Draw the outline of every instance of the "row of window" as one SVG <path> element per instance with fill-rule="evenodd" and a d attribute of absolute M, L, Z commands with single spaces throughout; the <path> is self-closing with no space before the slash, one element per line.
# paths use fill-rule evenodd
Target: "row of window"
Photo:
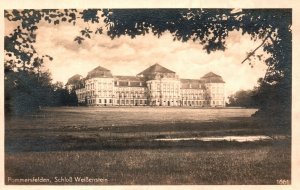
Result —
<path fill-rule="evenodd" d="M 130 95 L 126 94 L 119 94 L 115 97 L 123 98 L 127 98 L 125 97 L 130 98 L 145 98 L 148 96 L 146 94 L 136 95 L 128 94 Z"/>
<path fill-rule="evenodd" d="M 148 96 L 145 94 L 138 94 L 132 95 L 134 94 L 120 94 L 114 95 L 110 93 L 98 93 L 100 94 L 96 94 L 100 97 L 108 97 L 123 98 L 145 98 Z M 94 96 L 95 94 L 93 90 L 92 92 L 84 93 L 80 93 L 80 94 L 78 93 L 77 95 L 79 99 L 83 99 L 87 96 Z"/>
<path fill-rule="evenodd" d="M 182 99 L 204 99 L 204 95 L 182 95 Z"/>
<path fill-rule="evenodd" d="M 147 104 L 147 100 L 117 100 L 117 104 L 120 105 L 145 105 Z"/>
<path fill-rule="evenodd" d="M 158 95 L 153 95 L 149 97 L 153 99 L 161 98 L 166 99 L 182 99 L 196 100 L 200 100 L 204 99 L 204 96 L 202 95 L 196 96 L 192 95 L 184 96 L 176 96 Z M 147 95 L 143 94 L 139 95 L 134 95 L 130 94 L 128 95 L 124 94 L 120 94 L 116 96 L 109 94 L 101 94 L 100 97 L 107 97 L 123 98 L 127 98 L 132 99 L 137 98 L 147 98 Z M 95 94 L 91 93 L 86 93 L 88 94 L 82 93 L 77 95 L 79 99 L 83 99 L 87 96 L 92 96 Z M 210 98 L 223 98 L 223 96 L 213 96 Z"/>
<path fill-rule="evenodd" d="M 186 106 L 200 106 L 207 105 L 211 102 L 207 101 L 200 101 L 182 100 L 184 101 L 178 100 L 180 101 L 161 101 L 163 104 L 164 105 L 170 105 L 170 104 L 174 105 L 174 103 L 175 103 Z M 118 105 L 145 105 L 147 104 L 147 100 L 117 100 L 116 103 Z M 113 100 L 111 99 L 99 99 L 98 102 L 100 104 L 113 104 Z M 219 105 L 221 106 L 225 103 L 222 101 L 213 101 L 210 103 L 214 106 L 215 106 Z M 86 102 L 89 104 L 95 104 L 96 102 L 96 100 L 95 99 L 91 99 Z M 160 103 L 160 101 L 161 100 L 156 100 L 152 101 L 152 104 Z"/>
<path fill-rule="evenodd" d="M 210 103 L 210 101 L 201 101 L 185 100 L 180 100 L 178 101 L 161 101 L 163 103 L 179 103 L 181 105 L 188 105 L 186 106 L 191 105 L 195 106 L 198 105 L 206 105 Z M 212 101 L 212 103 L 211 101 L 212 105 L 223 105 L 224 102 L 222 101 Z M 152 103 L 160 103 L 160 101 L 161 100 L 156 100 L 152 101 Z"/>
<path fill-rule="evenodd" d="M 129 99 L 125 100 L 124 99 L 122 100 L 117 100 L 116 102 L 117 104 L 126 105 L 130 104 L 132 105 L 136 104 L 135 105 L 147 104 L 147 100 L 142 99 L 140 100 L 127 100 Z M 98 99 L 97 103 L 96 103 L 96 99 L 88 99 L 87 102 L 88 104 L 113 104 L 113 99 Z"/>
<path fill-rule="evenodd" d="M 204 97 L 204 94 L 173 94 L 167 93 L 169 94 L 165 93 L 152 93 L 151 96 L 156 97 L 161 97 L 159 96 L 166 97 L 178 97 L 176 96 L 181 97 L 179 96 L 186 98 L 186 97 L 191 98 L 200 98 Z"/>
<path fill-rule="evenodd" d="M 162 94 L 163 95 L 157 94 L 153 94 L 149 96 L 152 98 L 156 98 L 175 99 L 197 99 L 197 100 L 205 98 L 203 94 L 198 95 L 196 94 L 190 95 L 192 94 L 178 96 Z M 114 95 L 110 93 L 98 93 L 100 94 L 96 94 L 100 97 L 126 98 L 147 98 L 147 94 L 120 94 Z M 83 99 L 87 96 L 94 96 L 95 94 L 93 90 L 92 92 L 84 93 L 77 93 L 78 99 Z M 221 94 L 218 95 L 212 94 L 211 98 L 215 99 L 216 98 L 220 99 L 223 98 L 223 95 Z"/>
<path fill-rule="evenodd" d="M 183 100 L 184 101 L 180 100 L 174 101 L 175 100 L 171 101 L 167 101 L 163 100 L 163 101 L 158 100 L 154 100 L 153 102 L 152 100 L 152 104 L 157 104 L 158 102 L 158 104 L 162 103 L 162 105 L 174 105 L 174 104 L 187 106 L 191 105 L 195 106 L 199 105 L 197 106 L 204 105 L 208 105 L 209 103 L 209 101 L 199 101 Z"/>
<path fill-rule="evenodd" d="M 172 88 L 167 87 L 160 88 L 160 87 L 158 84 L 157 87 L 152 89 L 156 89 L 156 91 L 171 92 L 173 92 L 178 93 L 179 89 L 180 89 L 181 93 L 200 93 L 204 91 L 201 89 L 188 89 Z M 120 88 L 116 91 L 118 92 L 127 91 L 131 92 L 134 91 L 143 92 L 147 89 L 143 88 L 133 88 L 127 87 L 125 88 Z M 113 89 L 113 85 L 106 85 L 100 86 L 99 84 L 98 89 L 99 87 L 99 91 L 104 90 L 104 91 L 107 89 L 111 91 Z M 211 92 L 222 93 L 224 92 L 224 88 L 212 87 L 211 88 Z M 85 88 L 81 89 L 82 90 L 90 90 L 95 89 L 94 83 L 90 84 L 87 84 Z M 150 87 L 149 90 L 151 90 L 151 85 Z"/>
<path fill-rule="evenodd" d="M 115 91 L 118 92 L 133 92 L 131 91 L 138 92 L 143 92 L 147 89 L 143 88 L 137 88 L 131 87 L 133 88 L 130 87 L 126 87 L 128 88 L 119 88 Z"/>
<path fill-rule="evenodd" d="M 106 83 L 105 82 L 103 83 L 98 82 L 98 88 L 111 89 L 112 89 L 114 85 L 112 85 L 114 84 L 110 82 Z M 94 89 L 96 88 L 95 84 L 97 83 L 89 83 L 91 84 L 86 84 L 85 87 L 85 89 L 90 90 L 90 89 Z"/>
<path fill-rule="evenodd" d="M 181 93 L 182 96 L 203 96 L 203 93 Z"/>
<path fill-rule="evenodd" d="M 181 89 L 180 93 L 181 91 L 181 94 L 191 94 L 189 95 L 198 94 L 202 94 L 206 92 L 210 92 L 209 91 L 201 90 L 189 89 L 191 90 Z"/>
<path fill-rule="evenodd" d="M 115 86 L 119 86 L 119 81 L 116 81 L 114 82 Z M 128 86 L 131 86 L 131 82 L 129 81 L 125 81 Z M 143 84 L 142 82 L 141 82 L 139 82 L 139 86 L 141 86 L 142 88 Z M 135 85 L 137 81 L 132 81 L 134 82 L 133 85 L 135 82 Z M 124 82 L 123 80 L 122 82 Z"/>
<path fill-rule="evenodd" d="M 162 88 L 164 89 L 168 88 L 166 89 L 178 89 L 181 87 L 177 84 L 169 84 L 161 83 L 163 84 L 157 83 L 153 83 L 149 85 L 149 89 L 156 89 L 154 88 L 158 89 Z"/>
<path fill-rule="evenodd" d="M 166 96 L 161 96 L 163 97 L 155 96 L 150 97 L 153 99 L 163 99 L 178 100 L 204 100 L 204 98 L 202 97 L 176 97 L 168 96 L 170 97 Z"/>
<path fill-rule="evenodd" d="M 117 92 L 116 94 L 117 96 L 121 95 L 132 96 L 130 97 L 135 96 L 141 95 L 139 96 L 144 95 L 147 93 L 145 92 L 139 92 L 141 93 L 134 92 L 136 93 L 130 92 L 132 93 L 128 92 Z"/>
<path fill-rule="evenodd" d="M 112 104 L 113 102 L 113 100 L 111 99 L 98 99 L 98 102 L 96 103 L 102 104 Z M 95 104 L 96 102 L 96 99 L 88 99 L 87 102 L 89 104 Z"/>
<path fill-rule="evenodd" d="M 152 91 L 149 92 L 152 93 L 150 92 L 154 93 L 156 92 L 157 93 L 176 93 L 177 94 L 181 91 L 177 90 L 158 90 L 156 91 L 152 90 Z"/>

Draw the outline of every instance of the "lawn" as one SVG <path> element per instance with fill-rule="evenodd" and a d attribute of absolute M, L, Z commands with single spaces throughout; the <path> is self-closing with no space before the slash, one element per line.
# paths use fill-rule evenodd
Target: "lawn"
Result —
<path fill-rule="evenodd" d="M 141 149 L 104 150 L 90 151 L 71 151 L 8 153 L 6 155 L 6 176 L 18 178 L 39 177 L 50 178 L 53 184 L 64 184 L 54 182 L 54 177 L 74 177 L 78 176 L 94 178 L 103 178 L 109 181 L 106 183 L 95 183 L 98 184 L 201 184 L 276 184 L 276 180 L 285 179 L 290 179 L 290 150 L 282 145 L 276 146 L 269 145 L 252 147 L 234 147 L 201 149 L 201 147 L 195 148 L 179 148 Z"/>
<path fill-rule="evenodd" d="M 36 114 L 15 118 L 6 118 L 5 139 L 5 172 L 7 184 L 21 184 L 8 181 L 8 177 L 13 178 L 24 178 L 41 177 L 49 179 L 52 184 L 79 184 L 74 181 L 76 176 L 106 179 L 99 182 L 80 182 L 80 184 L 213 184 L 277 184 L 277 180 L 291 180 L 291 159 L 290 138 L 270 141 L 246 142 L 242 143 L 225 141 L 217 142 L 188 141 L 160 142 L 153 140 L 157 138 L 190 137 L 203 137 L 233 135 L 269 135 L 274 136 L 278 135 L 261 123 L 249 117 L 257 110 L 253 109 L 205 109 L 153 108 L 146 107 L 140 108 L 82 108 L 47 108 Z M 55 182 L 56 178 L 73 178 L 72 182 Z"/>

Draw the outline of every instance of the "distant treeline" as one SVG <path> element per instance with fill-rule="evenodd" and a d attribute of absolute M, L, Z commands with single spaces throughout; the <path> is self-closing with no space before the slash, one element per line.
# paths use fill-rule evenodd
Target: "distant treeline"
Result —
<path fill-rule="evenodd" d="M 19 71 L 17 72 L 6 70 L 5 75 L 5 115 L 22 115 L 31 112 L 39 110 L 42 106 L 77 106 L 77 98 L 76 94 L 74 90 L 69 92 L 60 81 L 52 85 L 50 75 L 48 72 L 38 73 L 31 71 Z"/>
<path fill-rule="evenodd" d="M 229 103 L 226 105 L 229 106 L 246 107 L 250 108 L 254 107 L 259 109 L 253 116 L 257 118 L 263 119 L 265 122 L 269 123 L 270 127 L 283 127 L 288 131 L 290 131 L 291 121 L 291 94 L 287 92 L 290 87 L 291 83 L 286 80 L 281 83 L 276 83 L 274 84 L 266 83 L 261 77 L 258 81 L 258 85 L 251 90 L 241 90 L 232 95 L 228 96 Z"/>
<path fill-rule="evenodd" d="M 245 107 L 249 108 L 254 107 L 259 107 L 259 101 L 257 98 L 257 92 L 256 92 L 253 90 L 240 90 L 233 94 L 228 97 L 228 101 L 227 106 L 240 107 Z"/>

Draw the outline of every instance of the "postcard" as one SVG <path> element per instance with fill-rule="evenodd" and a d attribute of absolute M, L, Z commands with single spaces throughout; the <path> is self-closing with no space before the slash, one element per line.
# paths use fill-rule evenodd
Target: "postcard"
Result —
<path fill-rule="evenodd" d="M 223 6 L 198 3 L 160 5 L 141 3 L 133 4 L 103 4 L 95 2 L 88 6 L 83 0 L 81 5 L 62 3 L 34 5 L 38 1 L 30 1 L 27 7 L 25 1 L 19 5 L 6 3 L 3 9 L 3 71 L 3 144 L 4 164 L 2 180 L 4 188 L 98 188 L 205 188 L 229 188 L 233 187 L 254 188 L 296 188 L 299 159 L 295 146 L 297 146 L 296 123 L 297 106 L 296 89 L 297 67 L 294 43 L 298 39 L 294 5 L 294 0 L 290 4 L 280 3 L 272 5 L 265 2 L 252 1 L 239 5 L 234 0 Z"/>

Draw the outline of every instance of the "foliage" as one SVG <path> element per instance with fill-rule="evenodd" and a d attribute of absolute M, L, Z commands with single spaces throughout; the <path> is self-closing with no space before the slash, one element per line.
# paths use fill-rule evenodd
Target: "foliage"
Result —
<path fill-rule="evenodd" d="M 43 63 L 46 57 L 52 60 L 53 58 L 48 55 L 39 55 L 34 46 L 34 44 L 36 41 L 36 31 L 38 28 L 38 23 L 42 21 L 42 20 L 55 25 L 61 22 L 71 22 L 75 23 L 76 17 L 75 13 L 78 12 L 74 9 L 54 10 L 47 9 L 41 10 L 27 9 L 21 10 L 12 10 L 4 10 L 4 17 L 9 21 L 16 22 L 20 25 L 9 35 L 4 37 L 4 48 L 6 56 L 5 63 L 5 70 L 15 70 L 13 71 L 22 70 L 37 71 Z"/>
<path fill-rule="evenodd" d="M 70 91 L 64 87 L 63 83 L 59 82 L 58 82 L 53 85 L 52 84 L 51 101 L 49 105 L 54 106 L 77 106 L 77 104 L 78 100 L 74 89 L 73 89 Z"/>
<path fill-rule="evenodd" d="M 44 73 L 40 76 L 37 75 L 31 72 L 22 71 L 18 72 L 6 72 L 5 79 L 5 106 L 7 114 L 22 114 L 33 110 L 37 110 L 41 106 L 45 105 L 49 99 L 49 95 L 51 91 L 49 84 L 50 80 L 48 73 Z"/>
<path fill-rule="evenodd" d="M 203 85 L 203 90 L 204 92 L 203 97 L 205 101 L 204 105 L 209 107 L 210 105 L 211 107 L 211 101 L 212 97 L 211 96 L 211 92 L 210 92 L 208 87 L 205 85 Z"/>
<path fill-rule="evenodd" d="M 5 10 L 5 18 L 9 21 L 20 23 L 19 24 L 10 35 L 4 36 L 5 63 L 4 61 L 5 77 L 5 104 L 6 114 L 15 114 L 19 115 L 38 110 L 42 106 L 48 106 L 77 105 L 77 100 L 75 92 L 70 93 L 61 85 L 51 83 L 50 73 L 46 72 L 41 72 L 40 69 L 44 63 L 46 58 L 52 61 L 53 57 L 46 55 L 39 55 L 34 46 L 36 39 L 36 31 L 38 28 L 38 23 L 42 20 L 46 21 L 55 25 L 64 22 L 75 23 L 76 18 L 75 13 L 78 11 L 73 9 L 57 10 L 40 10 L 27 9 L 23 10 Z"/>
<path fill-rule="evenodd" d="M 37 111 L 40 107 L 45 106 L 77 106 L 77 98 L 74 90 L 69 93 L 67 89 L 66 90 L 62 84 L 51 84 L 50 73 L 46 72 L 45 73 L 35 74 L 34 72 L 24 71 L 14 72 L 6 72 L 5 79 L 5 110 L 6 114 L 20 115 L 28 113 L 33 111 Z"/>
<path fill-rule="evenodd" d="M 228 106 L 248 107 L 257 107 L 258 104 L 257 103 L 254 99 L 254 94 L 255 92 L 251 90 L 241 90 L 230 96 L 228 98 L 229 101 Z"/>

